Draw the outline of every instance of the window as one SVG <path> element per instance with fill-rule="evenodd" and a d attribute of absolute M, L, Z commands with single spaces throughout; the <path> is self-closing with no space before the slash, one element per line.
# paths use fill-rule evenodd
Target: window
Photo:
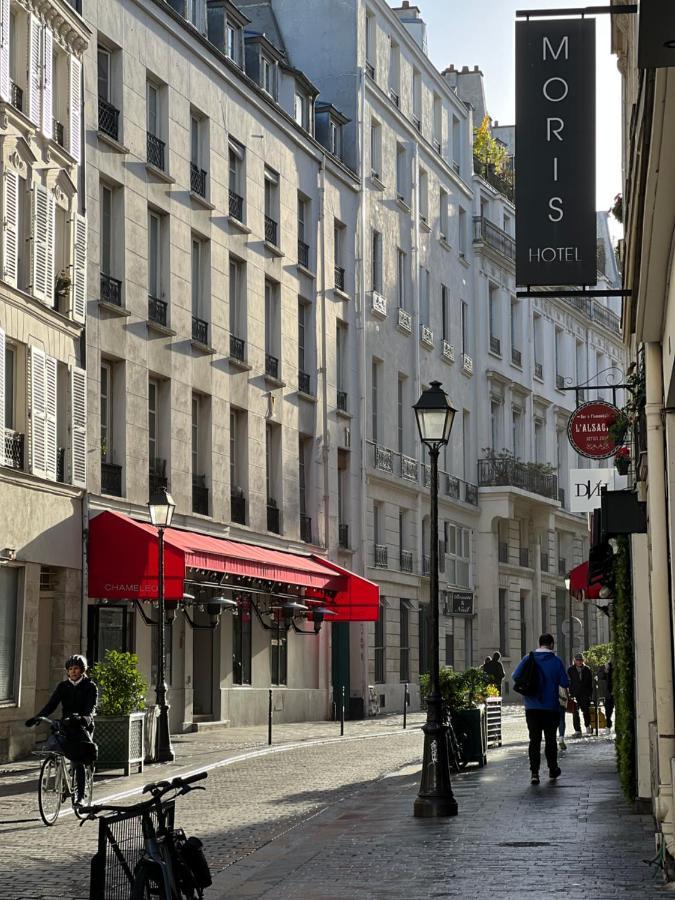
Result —
<path fill-rule="evenodd" d="M 502 403 L 496 399 L 492 399 L 490 403 L 491 429 L 491 444 L 492 450 L 496 453 L 500 451 L 502 446 L 501 427 Z"/>
<path fill-rule="evenodd" d="M 150 469 L 152 471 L 158 458 L 159 443 L 158 422 L 159 386 L 157 381 L 150 379 L 148 385 L 148 430 L 149 452 Z"/>
<path fill-rule="evenodd" d="M 447 241 L 448 229 L 448 193 L 442 188 L 440 188 L 439 199 L 439 236 L 441 241 Z"/>
<path fill-rule="evenodd" d="M 111 90 L 112 58 L 111 52 L 106 48 L 99 44 L 97 50 L 98 97 L 98 98 L 110 104 L 112 94 Z"/>
<path fill-rule="evenodd" d="M 343 395 L 343 401 L 344 411 L 347 411 L 346 405 L 347 401 L 346 393 L 347 389 L 346 348 L 347 350 L 347 326 L 342 322 L 338 321 L 336 324 L 336 383 L 338 395 Z M 338 408 L 341 408 L 340 403 L 340 396 L 338 396 Z"/>
<path fill-rule="evenodd" d="M 447 286 L 441 283 L 441 304 L 442 326 L 442 339 L 446 341 L 450 341 L 450 315 L 449 294 Z"/>
<path fill-rule="evenodd" d="M 379 604 L 379 612 L 378 619 L 375 623 L 374 645 L 375 657 L 375 683 L 384 683 L 386 679 L 386 648 L 385 644 L 386 626 L 386 601 L 381 597 Z"/>
<path fill-rule="evenodd" d="M 229 439 L 230 459 L 230 486 L 231 494 L 243 500 L 246 477 L 246 413 L 231 406 L 230 417 L 230 435 Z"/>
<path fill-rule="evenodd" d="M 445 665 L 454 668 L 455 663 L 454 640 L 454 634 L 446 631 L 445 638 Z"/>
<path fill-rule="evenodd" d="M 329 136 L 328 147 L 329 151 L 338 158 L 342 158 L 342 125 L 332 118 L 329 118 Z"/>
<path fill-rule="evenodd" d="M 207 290 L 208 254 L 208 242 L 193 234 L 191 245 L 191 284 L 192 314 L 194 318 L 206 319 Z"/>
<path fill-rule="evenodd" d="M 391 100 L 398 106 L 400 105 L 400 46 L 390 37 L 389 77 L 389 91 Z"/>
<path fill-rule="evenodd" d="M 511 340 L 512 362 L 519 365 L 522 363 L 521 345 L 520 306 L 517 300 L 512 299 L 510 306 L 510 322 Z"/>
<path fill-rule="evenodd" d="M 541 629 L 542 633 L 548 632 L 549 628 L 549 598 L 545 595 L 541 597 Z"/>
<path fill-rule="evenodd" d="M 381 233 L 373 229 L 371 237 L 371 282 L 372 290 L 379 293 L 382 293 L 382 237 Z"/>
<path fill-rule="evenodd" d="M 534 427 L 535 449 L 535 461 L 538 463 L 545 463 L 546 459 L 545 444 L 545 430 L 543 420 L 539 418 L 535 418 Z"/>
<path fill-rule="evenodd" d="M 408 182 L 407 159 L 407 152 L 405 148 L 402 144 L 397 143 L 396 148 L 396 186 L 398 199 L 406 203 L 408 202 Z"/>
<path fill-rule="evenodd" d="M 429 605 L 420 602 L 418 612 L 419 661 L 419 675 L 428 674 L 430 669 L 430 614 Z"/>
<path fill-rule="evenodd" d="M 308 478 L 308 468 L 307 464 L 311 459 L 311 453 L 312 439 L 300 434 L 298 436 L 298 462 L 299 466 L 298 471 L 299 505 L 300 516 L 303 517 L 307 515 Z M 302 537 L 306 540 L 308 538 Z"/>
<path fill-rule="evenodd" d="M 448 583 L 452 585 L 467 588 L 471 588 L 471 533 L 469 529 L 446 522 L 445 529 L 446 572 Z"/>
<path fill-rule="evenodd" d="M 19 617 L 19 569 L 12 567 L 1 567 L 0 572 L 0 596 L 3 600 L 0 604 L 0 702 L 13 701 L 17 700 L 16 667 L 15 649 L 20 645 L 17 639 L 17 624 Z"/>
<path fill-rule="evenodd" d="M 207 198 L 207 176 L 209 152 L 208 145 L 208 119 L 193 110 L 190 117 L 190 191 L 204 198 Z"/>
<path fill-rule="evenodd" d="M 120 652 L 128 652 L 133 650 L 133 612 L 124 606 L 117 604 L 113 606 L 89 606 L 88 611 L 88 632 L 87 659 L 91 665 L 104 660 L 106 652 L 111 649 Z"/>
<path fill-rule="evenodd" d="M 16 352 L 14 348 L 8 345 L 5 340 L 4 379 L 4 401 L 5 407 L 4 412 L 5 416 L 4 423 L 6 429 L 14 430 L 17 424 L 16 419 L 16 387 L 15 383 L 16 363 Z M 5 337 L 4 333 L 0 329 L 0 350 L 2 346 L 2 342 Z"/>
<path fill-rule="evenodd" d="M 100 375 L 100 416 L 101 462 L 106 463 L 113 463 L 112 447 L 113 443 L 113 405 L 112 382 L 113 374 L 112 365 L 108 362 L 102 360 Z"/>
<path fill-rule="evenodd" d="M 423 223 L 427 224 L 429 215 L 428 202 L 428 175 L 426 171 L 420 168 L 419 173 L 419 216 Z"/>
<path fill-rule="evenodd" d="M 274 685 L 287 685 L 288 681 L 287 674 L 288 662 L 287 641 L 288 635 L 284 625 L 282 611 L 280 610 L 274 610 L 274 626 L 270 633 L 270 682 Z"/>
<path fill-rule="evenodd" d="M 501 332 L 500 321 L 501 315 L 499 290 L 496 285 L 490 283 L 488 296 L 489 312 L 489 325 L 490 351 L 497 354 L 501 353 L 501 345 L 500 336 Z"/>
<path fill-rule="evenodd" d="M 228 149 L 229 178 L 228 182 L 229 190 L 229 215 L 241 222 L 245 222 L 244 209 L 244 187 L 245 183 L 244 168 L 245 152 L 243 146 L 230 139 Z"/>
<path fill-rule="evenodd" d="M 348 492 L 349 472 L 349 454 L 342 450 L 338 450 L 338 469 L 337 473 L 338 481 L 338 512 L 339 534 L 339 547 L 344 548 L 349 548 L 348 517 L 349 496 Z"/>
<path fill-rule="evenodd" d="M 261 57 L 261 86 L 265 92 L 274 98 L 276 97 L 275 73 L 276 67 L 274 63 L 267 57 L 263 54 Z"/>
<path fill-rule="evenodd" d="M 534 362 L 535 369 L 534 373 L 536 377 L 543 378 L 542 333 L 542 319 L 540 315 L 534 313 L 533 320 L 533 340 Z"/>
<path fill-rule="evenodd" d="M 503 656 L 508 656 L 508 591 L 504 588 L 499 588 L 498 594 L 499 616 L 499 645 L 500 651 Z"/>
<path fill-rule="evenodd" d="M 309 113 L 310 107 L 310 101 L 308 97 L 300 92 L 296 91 L 294 97 L 294 118 L 297 124 L 306 130 L 310 130 L 310 117 Z"/>
<path fill-rule="evenodd" d="M 366 11 L 365 30 L 366 54 L 366 67 L 370 76 L 374 78 L 376 67 L 376 24 L 374 15 Z"/>
<path fill-rule="evenodd" d="M 576 384 L 580 384 L 587 380 L 585 372 L 586 368 L 586 360 L 585 345 L 580 341 L 576 341 Z"/>
<path fill-rule="evenodd" d="M 164 268 L 163 264 L 164 250 L 164 234 L 163 221 L 164 217 L 150 210 L 148 214 L 148 293 L 151 298 L 157 299 L 164 298 L 165 293 L 163 289 L 164 281 Z"/>
<path fill-rule="evenodd" d="M 233 683 L 241 685 L 252 683 L 251 671 L 252 627 L 251 599 L 245 598 L 239 599 L 238 614 L 233 617 L 232 635 L 233 655 Z"/>
<path fill-rule="evenodd" d="M 512 409 L 512 441 L 513 455 L 518 459 L 522 458 L 523 454 L 522 437 L 522 413 L 520 407 L 513 406 Z"/>
<path fill-rule="evenodd" d="M 246 317 L 245 300 L 246 296 L 245 283 L 245 263 L 230 255 L 229 266 L 229 326 L 231 336 L 243 342 L 246 335 Z M 241 346 L 241 359 L 244 360 L 244 347 Z M 233 355 L 231 347 L 231 355 Z"/>
<path fill-rule="evenodd" d="M 379 400 L 378 396 L 379 386 L 379 374 L 380 364 L 378 360 L 373 359 L 371 369 L 371 437 L 376 444 L 378 440 L 378 408 Z"/>
<path fill-rule="evenodd" d="M 460 207 L 458 213 L 458 250 L 460 257 L 465 257 L 466 253 L 466 211 Z"/>
<path fill-rule="evenodd" d="M 397 292 L 398 306 L 401 310 L 406 308 L 406 288 L 407 262 L 406 253 L 399 248 L 397 251 Z"/>
<path fill-rule="evenodd" d="M 442 147 L 442 104 L 441 99 L 438 95 L 434 95 L 433 100 L 433 143 L 434 147 L 438 153 L 441 153 Z"/>
<path fill-rule="evenodd" d="M 397 384 L 397 448 L 399 453 L 403 453 L 405 444 L 404 422 L 405 418 L 405 383 L 406 379 L 405 375 L 399 374 Z"/>
<path fill-rule="evenodd" d="M 455 171 L 460 172 L 461 166 L 461 147 L 462 143 L 461 136 L 461 124 L 458 118 L 453 115 L 452 120 L 452 155 L 453 167 Z"/>
<path fill-rule="evenodd" d="M 105 184 L 101 184 L 100 193 L 100 251 L 101 255 L 100 264 L 101 275 L 112 275 L 113 214 L 113 192 L 111 188 Z"/>
<path fill-rule="evenodd" d="M 421 96 L 421 73 L 414 69 L 412 76 L 412 114 L 413 122 L 417 129 L 421 132 L 422 103 Z"/>
<path fill-rule="evenodd" d="M 279 470 L 279 464 L 281 455 L 280 438 L 280 427 L 274 424 L 268 422 L 266 426 L 266 484 L 267 500 L 268 506 L 274 506 L 278 505 L 278 489 L 280 473 Z"/>
<path fill-rule="evenodd" d="M 275 378 L 279 377 L 280 337 L 279 332 L 279 285 L 275 282 L 265 280 L 265 330 L 266 374 Z"/>
<path fill-rule="evenodd" d="M 151 81 L 147 81 L 147 129 L 148 133 L 156 138 L 161 138 L 161 130 L 160 89 L 158 85 Z"/>
<path fill-rule="evenodd" d="M 30 347 L 30 404 L 31 438 L 31 471 L 34 475 L 54 481 L 57 479 L 57 360 L 47 355 L 40 348 Z"/>
<path fill-rule="evenodd" d="M 559 387 L 564 385 L 564 377 L 563 334 L 562 329 L 556 327 L 555 332 L 555 360 L 556 382 L 556 386 Z"/>
<path fill-rule="evenodd" d="M 278 242 L 279 198 L 278 185 L 279 187 L 279 178 L 276 172 L 265 167 L 264 176 L 264 200 L 265 230 L 265 241 L 276 246 Z"/>
<path fill-rule="evenodd" d="M 461 303 L 461 323 L 462 345 L 462 350 L 463 354 L 470 354 L 470 334 L 469 311 L 468 304 L 462 300 Z"/>
<path fill-rule="evenodd" d="M 206 4 L 205 0 L 188 0 L 187 4 L 186 17 L 189 22 L 203 34 L 206 34 Z"/>
<path fill-rule="evenodd" d="M 465 480 L 470 481 L 473 475 L 474 457 L 472 452 L 471 441 L 470 412 L 464 409 L 462 417 L 462 446 L 463 450 L 462 469 L 462 475 Z"/>
<path fill-rule="evenodd" d="M 370 142 L 371 168 L 371 173 L 374 178 L 381 179 L 382 167 L 382 158 L 381 127 L 379 122 L 371 117 Z"/>
<path fill-rule="evenodd" d="M 401 599 L 399 603 L 399 653 L 400 657 L 399 668 L 399 677 L 401 682 L 408 682 L 410 679 L 410 614 L 411 605 L 409 600 Z"/>
<path fill-rule="evenodd" d="M 241 55 L 240 51 L 241 41 L 241 29 L 230 21 L 226 22 L 225 41 L 225 53 L 228 58 L 234 61 L 237 65 L 241 65 Z"/>
<path fill-rule="evenodd" d="M 307 373 L 305 338 L 306 320 L 307 308 L 305 303 L 300 301 L 298 305 L 298 369 L 300 373 Z"/>
<path fill-rule="evenodd" d="M 309 199 L 298 192 L 297 205 L 298 227 L 298 263 L 308 270 L 310 263 L 310 254 L 309 239 L 311 231 L 310 216 L 310 204 Z"/>
<path fill-rule="evenodd" d="M 420 265 L 419 272 L 419 286 L 420 320 L 422 324 L 430 325 L 430 271 L 426 268 Z"/>

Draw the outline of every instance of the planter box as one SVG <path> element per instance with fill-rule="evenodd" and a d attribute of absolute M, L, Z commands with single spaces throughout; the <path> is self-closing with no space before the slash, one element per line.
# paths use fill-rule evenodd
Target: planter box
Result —
<path fill-rule="evenodd" d="M 457 739 L 461 746 L 464 762 L 478 762 L 480 767 L 486 766 L 487 759 L 486 755 L 487 743 L 487 721 L 485 705 L 482 705 L 475 709 L 461 710 L 451 712 L 452 723 Z"/>
<path fill-rule="evenodd" d="M 122 768 L 127 776 L 133 771 L 142 773 L 144 762 L 144 742 L 145 712 L 140 711 L 126 716 L 97 716 L 95 720 L 95 733 L 94 738 L 98 746 L 97 769 L 110 768 Z"/>

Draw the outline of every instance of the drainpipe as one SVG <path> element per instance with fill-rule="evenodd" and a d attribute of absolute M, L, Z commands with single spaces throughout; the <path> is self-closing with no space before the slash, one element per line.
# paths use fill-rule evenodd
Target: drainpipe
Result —
<path fill-rule="evenodd" d="M 330 558 L 330 457 L 331 451 L 328 418 L 327 312 L 326 291 L 325 242 L 325 167 L 326 161 L 325 154 L 322 154 L 319 175 L 319 194 L 320 198 L 318 230 L 319 234 L 318 246 L 320 254 L 321 282 L 320 294 L 321 314 L 321 364 L 317 372 L 322 374 L 322 451 L 323 491 L 324 541 L 326 552 Z M 323 645 L 325 653 L 324 682 L 327 690 L 331 682 L 331 647 L 328 629 L 324 629 Z"/>
<path fill-rule="evenodd" d="M 80 600 L 81 604 L 80 617 L 80 652 L 86 653 L 86 643 L 88 639 L 87 605 L 88 585 L 88 557 L 87 552 L 88 530 L 89 515 L 88 506 L 88 493 L 83 491 L 81 501 L 82 542 L 81 553 L 81 595 Z"/>
<path fill-rule="evenodd" d="M 367 571 L 367 504 L 368 500 L 366 455 L 367 451 L 366 435 L 367 431 L 366 384 L 367 360 L 366 333 L 366 287 L 365 254 L 367 221 L 366 161 L 365 144 L 366 76 L 364 67 L 359 68 L 359 118 L 357 131 L 360 141 L 360 172 L 361 176 L 359 210 L 360 235 L 356 260 L 357 275 L 356 306 L 356 324 L 360 332 L 359 401 L 360 421 L 361 487 L 360 510 L 360 549 L 361 571 L 365 578 Z M 360 623 L 358 627 L 361 683 L 360 687 L 365 709 L 368 701 L 368 638 L 367 623 Z"/>
<path fill-rule="evenodd" d="M 663 407 L 662 350 L 659 344 L 650 342 L 645 344 L 646 407 L 647 450 L 649 463 L 648 476 L 648 507 L 651 554 L 650 598 L 652 607 L 652 654 L 657 732 L 658 785 L 654 799 L 654 814 L 664 836 L 669 853 L 675 857 L 675 839 L 673 833 L 673 804 L 671 760 L 675 755 L 675 721 L 673 705 L 672 642 L 672 630 L 669 587 L 668 532 L 666 466 L 662 417 Z"/>
<path fill-rule="evenodd" d="M 413 179 L 411 197 L 413 228 L 413 243 L 411 249 L 413 296 L 414 307 L 412 317 L 415 354 L 413 392 L 413 403 L 421 396 L 421 379 L 419 334 L 421 321 L 420 304 L 420 256 L 419 252 L 420 242 L 419 213 L 419 144 L 414 140 L 413 147 Z M 422 494 L 427 492 L 423 487 L 423 492 L 417 491 L 417 548 L 418 558 L 421 562 L 424 553 L 423 530 L 423 507 Z M 420 458 L 421 468 L 424 464 L 424 445 L 420 445 Z M 430 541 L 434 538 L 430 533 Z M 421 602 L 421 589 L 419 600 Z"/>

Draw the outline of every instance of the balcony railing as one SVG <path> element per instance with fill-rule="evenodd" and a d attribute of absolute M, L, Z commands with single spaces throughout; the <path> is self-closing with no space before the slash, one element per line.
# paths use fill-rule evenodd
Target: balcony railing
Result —
<path fill-rule="evenodd" d="M 398 311 L 398 328 L 409 335 L 412 331 L 412 315 L 399 306 Z"/>
<path fill-rule="evenodd" d="M 386 545 L 375 544 L 374 549 L 374 559 L 376 567 L 387 568 L 388 566 L 388 549 Z"/>
<path fill-rule="evenodd" d="M 413 113 L 411 117 L 414 126 L 420 133 L 422 129 L 421 117 Z"/>
<path fill-rule="evenodd" d="M 25 434 L 8 429 L 5 429 L 4 438 L 5 464 L 6 467 L 19 470 L 23 470 L 24 466 L 24 452 Z"/>
<path fill-rule="evenodd" d="M 559 488 L 558 491 L 558 499 L 560 503 L 563 508 L 565 507 L 565 491 L 563 488 Z"/>
<path fill-rule="evenodd" d="M 190 187 L 192 192 L 204 198 L 206 197 L 207 172 L 191 162 L 190 167 Z"/>
<path fill-rule="evenodd" d="M 270 354 L 265 354 L 265 374 L 271 378 L 278 379 L 279 373 L 279 362 L 278 358 Z"/>
<path fill-rule="evenodd" d="M 160 170 L 164 171 L 165 167 L 165 142 L 149 132 L 147 132 L 147 162 L 151 165 Z"/>
<path fill-rule="evenodd" d="M 206 346 L 208 343 L 208 323 L 200 318 L 193 316 L 192 319 L 192 340 Z"/>
<path fill-rule="evenodd" d="M 101 464 L 101 490 L 102 494 L 119 497 L 122 497 L 122 466 L 102 461 Z"/>
<path fill-rule="evenodd" d="M 556 388 L 560 390 L 564 389 L 565 383 L 565 379 L 563 375 L 557 374 L 556 375 Z"/>
<path fill-rule="evenodd" d="M 305 269 L 309 269 L 309 253 L 310 249 L 308 244 L 298 239 L 298 264 L 304 267 Z"/>
<path fill-rule="evenodd" d="M 301 540 L 307 543 L 312 543 L 312 522 L 311 517 L 304 515 L 300 515 L 300 532 Z"/>
<path fill-rule="evenodd" d="M 209 491 L 205 483 L 205 475 L 193 476 L 192 493 L 192 512 L 207 516 L 209 513 Z"/>
<path fill-rule="evenodd" d="M 348 412 L 348 396 L 347 392 L 338 389 L 337 394 L 337 409 L 343 412 Z"/>
<path fill-rule="evenodd" d="M 501 563 L 509 563 L 509 551 L 507 542 L 498 542 L 498 561 Z"/>
<path fill-rule="evenodd" d="M 230 356 L 235 359 L 241 362 L 245 362 L 245 341 L 242 339 L 234 335 L 230 335 Z"/>
<path fill-rule="evenodd" d="M 400 454 L 400 474 L 402 478 L 417 482 L 418 478 L 418 463 L 416 459 Z"/>
<path fill-rule="evenodd" d="M 119 111 L 113 105 L 99 97 L 98 100 L 98 127 L 99 131 L 117 141 L 119 138 Z"/>
<path fill-rule="evenodd" d="M 338 527 L 338 537 L 339 547 L 343 549 L 349 549 L 349 525 L 345 523 L 340 523 Z"/>
<path fill-rule="evenodd" d="M 53 118 L 53 138 L 61 147 L 65 147 L 64 127 L 63 123 Z"/>
<path fill-rule="evenodd" d="M 494 486 L 511 486 L 555 500 L 558 496 L 557 475 L 553 474 L 545 474 L 533 466 L 510 457 L 502 458 L 482 459 L 478 460 L 478 484 L 483 487 Z"/>
<path fill-rule="evenodd" d="M 395 105 L 399 108 L 400 102 L 400 98 L 399 93 L 392 88 L 389 88 L 389 94 L 390 98 Z"/>
<path fill-rule="evenodd" d="M 500 339 L 496 337 L 490 336 L 490 351 L 496 354 L 501 354 L 501 344 Z"/>
<path fill-rule="evenodd" d="M 335 288 L 340 291 L 344 292 L 345 288 L 345 270 L 342 266 L 335 265 L 334 272 Z"/>
<path fill-rule="evenodd" d="M 23 91 L 21 87 L 15 83 L 11 81 L 11 105 L 19 111 L 23 111 Z"/>
<path fill-rule="evenodd" d="M 493 223 L 483 216 L 474 216 L 474 241 L 480 241 L 485 243 L 492 248 L 496 250 L 508 259 L 515 261 L 515 242 L 513 238 Z"/>
<path fill-rule="evenodd" d="M 431 561 L 429 555 L 422 555 L 422 574 L 425 576 L 429 576 L 431 569 Z"/>
<path fill-rule="evenodd" d="M 534 366 L 534 374 L 538 379 L 543 380 L 543 364 L 535 361 Z"/>
<path fill-rule="evenodd" d="M 464 498 L 466 503 L 476 506 L 478 505 L 478 489 L 477 485 L 471 483 L 465 482 L 465 496 Z"/>
<path fill-rule="evenodd" d="M 413 555 L 412 551 L 400 550 L 400 568 L 401 572 L 413 573 Z"/>
<path fill-rule="evenodd" d="M 541 552 L 540 557 L 540 567 L 542 572 L 547 573 L 549 570 L 549 554 Z"/>
<path fill-rule="evenodd" d="M 447 480 L 446 491 L 446 495 L 454 499 L 459 499 L 460 495 L 460 484 L 459 479 L 453 476 L 448 475 Z"/>
<path fill-rule="evenodd" d="M 298 373 L 298 388 L 300 392 L 310 395 L 311 393 L 311 379 L 310 374 L 300 371 Z"/>
<path fill-rule="evenodd" d="M 277 234 L 278 230 L 278 223 L 269 216 L 265 215 L 264 220 L 265 241 L 270 244 L 277 246 L 278 242 Z"/>
<path fill-rule="evenodd" d="M 374 447 L 374 467 L 383 471 L 393 473 L 393 455 L 391 450 L 387 448 L 376 445 Z"/>
<path fill-rule="evenodd" d="M 241 196 L 231 189 L 229 189 L 229 215 L 238 221 L 243 222 L 243 212 L 244 200 Z"/>
<path fill-rule="evenodd" d="M 235 523 L 245 525 L 246 523 L 246 499 L 243 495 L 235 494 L 231 494 L 231 521 Z"/>
<path fill-rule="evenodd" d="M 474 156 L 474 172 L 485 180 L 511 201 L 514 199 L 514 184 L 512 172 L 499 173 L 495 169 L 494 164 L 484 162 Z"/>
<path fill-rule="evenodd" d="M 584 298 L 576 297 L 565 297 L 564 301 L 578 310 L 590 319 L 597 322 L 606 328 L 617 334 L 621 334 L 621 319 L 619 315 L 596 299 L 589 300 Z"/>
<path fill-rule="evenodd" d="M 521 567 L 529 567 L 530 564 L 529 559 L 529 548 L 520 548 L 519 553 L 519 561 Z"/>
<path fill-rule="evenodd" d="M 267 508 L 267 530 L 271 532 L 279 534 L 280 532 L 280 511 L 275 501 L 268 501 Z"/>
<path fill-rule="evenodd" d="M 431 466 L 428 464 L 422 464 L 422 479 L 424 487 L 429 487 L 431 483 Z"/>
<path fill-rule="evenodd" d="M 521 351 L 515 348 L 512 348 L 511 353 L 511 357 L 513 365 L 522 366 L 522 355 Z"/>
<path fill-rule="evenodd" d="M 122 303 L 122 281 L 121 281 L 101 272 L 100 277 L 100 299 L 115 306 L 121 307 Z"/>
<path fill-rule="evenodd" d="M 156 297 L 148 296 L 148 317 L 150 321 L 165 327 L 167 326 L 167 319 L 168 303 Z"/>

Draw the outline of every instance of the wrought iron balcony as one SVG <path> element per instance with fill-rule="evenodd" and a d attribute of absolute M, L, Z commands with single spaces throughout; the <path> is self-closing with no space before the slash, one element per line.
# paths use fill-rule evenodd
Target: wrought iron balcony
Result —
<path fill-rule="evenodd" d="M 347 392 L 341 390 L 337 390 L 337 409 L 343 412 L 347 412 L 348 408 L 348 397 Z"/>
<path fill-rule="evenodd" d="M 374 447 L 374 462 L 375 468 L 391 473 L 393 472 L 393 455 L 391 450 L 387 448 L 376 445 Z"/>
<path fill-rule="evenodd" d="M 241 362 L 245 362 L 245 341 L 242 339 L 234 335 L 230 335 L 230 356 L 235 359 Z"/>
<path fill-rule="evenodd" d="M 122 281 L 118 280 L 107 274 L 100 273 L 100 299 L 110 304 L 121 307 L 122 303 Z"/>
<path fill-rule="evenodd" d="M 167 319 L 168 303 L 158 298 L 148 296 L 148 320 L 164 327 L 167 327 Z"/>
<path fill-rule="evenodd" d="M 412 551 L 400 549 L 400 568 L 401 572 L 412 573 L 413 571 L 413 555 Z"/>
<path fill-rule="evenodd" d="M 398 311 L 398 321 L 397 323 L 399 330 L 411 335 L 412 329 L 412 315 L 399 306 Z"/>
<path fill-rule="evenodd" d="M 490 336 L 490 351 L 496 354 L 501 354 L 501 344 L 500 339 L 496 337 Z"/>
<path fill-rule="evenodd" d="M 307 269 L 309 269 L 309 253 L 310 249 L 308 244 L 298 239 L 298 264 L 302 266 Z"/>
<path fill-rule="evenodd" d="M 339 547 L 343 549 L 349 549 L 349 525 L 345 523 L 339 523 L 338 530 L 338 539 Z"/>
<path fill-rule="evenodd" d="M 300 515 L 300 532 L 301 540 L 307 543 L 312 543 L 312 522 L 311 517 L 304 515 Z"/>
<path fill-rule="evenodd" d="M 264 220 L 264 234 L 266 242 L 275 246 L 278 246 L 278 223 L 269 216 L 265 215 Z"/>
<path fill-rule="evenodd" d="M 460 483 L 459 479 L 453 476 L 447 475 L 446 495 L 454 499 L 459 499 L 460 495 Z"/>
<path fill-rule="evenodd" d="M 200 318 L 193 316 L 192 319 L 192 340 L 204 345 L 208 345 L 208 323 Z"/>
<path fill-rule="evenodd" d="M 209 515 L 209 491 L 205 483 L 206 479 L 203 474 L 198 476 L 193 476 L 192 491 L 192 511 L 198 514 L 205 515 Z"/>
<path fill-rule="evenodd" d="M 509 563 L 509 557 L 508 542 L 498 542 L 498 561 L 501 563 Z"/>
<path fill-rule="evenodd" d="M 265 356 L 265 374 L 271 378 L 278 379 L 279 375 L 279 361 L 277 357 L 267 353 Z"/>
<path fill-rule="evenodd" d="M 434 138 L 432 142 L 435 152 L 440 155 L 441 154 L 442 144 L 441 146 L 441 141 L 436 138 Z"/>
<path fill-rule="evenodd" d="M 386 545 L 374 544 L 374 562 L 376 567 L 384 568 L 388 568 L 388 549 Z"/>
<path fill-rule="evenodd" d="M 156 168 L 163 171 L 165 170 L 165 142 L 149 132 L 147 132 L 147 162 Z"/>
<path fill-rule="evenodd" d="M 245 525 L 246 523 L 246 498 L 241 494 L 231 494 L 231 521 L 235 523 Z"/>
<path fill-rule="evenodd" d="M 335 288 L 340 291 L 344 292 L 345 288 L 345 269 L 335 264 L 334 271 Z"/>
<path fill-rule="evenodd" d="M 299 371 L 298 376 L 298 388 L 300 392 L 310 395 L 311 393 L 311 376 L 305 372 Z"/>
<path fill-rule="evenodd" d="M 478 459 L 478 484 L 483 487 L 502 486 L 511 486 L 555 500 L 558 496 L 557 474 L 545 474 L 534 466 L 509 457 L 501 458 Z"/>
<path fill-rule="evenodd" d="M 482 242 L 486 244 L 497 251 L 507 259 L 515 261 L 515 242 L 513 238 L 493 223 L 483 216 L 474 216 L 474 234 L 473 238 L 474 242 Z"/>
<path fill-rule="evenodd" d="M 400 102 L 400 98 L 399 93 L 392 88 L 389 88 L 389 94 L 390 98 L 395 105 L 399 108 Z"/>
<path fill-rule="evenodd" d="M 238 221 L 243 223 L 243 215 L 244 201 L 242 197 L 230 188 L 229 190 L 229 215 Z"/>
<path fill-rule="evenodd" d="M 64 126 L 59 120 L 53 119 L 53 138 L 61 147 L 65 147 Z"/>
<path fill-rule="evenodd" d="M 111 104 L 100 97 L 98 99 L 98 127 L 99 131 L 117 141 L 119 138 L 119 110 Z"/>
<path fill-rule="evenodd" d="M 464 498 L 466 502 L 477 507 L 478 503 L 478 489 L 477 485 L 471 483 L 465 482 L 464 485 L 465 490 L 465 494 Z"/>
<path fill-rule="evenodd" d="M 267 506 L 267 530 L 271 532 L 279 534 L 280 532 L 280 511 L 275 500 L 269 500 Z"/>
<path fill-rule="evenodd" d="M 412 481 L 417 482 L 418 478 L 418 461 L 415 459 L 402 454 L 400 456 L 400 473 L 402 478 Z"/>
<path fill-rule="evenodd" d="M 102 461 L 101 464 L 101 490 L 102 494 L 119 497 L 122 497 L 122 466 Z"/>
<path fill-rule="evenodd" d="M 495 168 L 494 164 L 483 162 L 474 155 L 474 172 L 481 177 L 511 201 L 514 199 L 514 186 L 513 173 L 507 170 L 506 172 L 497 172 Z"/>
<path fill-rule="evenodd" d="M 421 117 L 413 113 L 411 117 L 414 126 L 420 133 L 422 129 Z"/>
<path fill-rule="evenodd" d="M 4 438 L 5 466 L 11 468 L 18 470 L 23 470 L 24 466 L 24 454 L 25 434 L 17 432 L 10 429 L 5 429 Z"/>
<path fill-rule="evenodd" d="M 23 91 L 21 87 L 12 81 L 11 84 L 11 105 L 19 111 L 23 111 Z"/>
<path fill-rule="evenodd" d="M 543 364 L 535 361 L 534 366 L 534 374 L 538 379 L 543 380 Z"/>
<path fill-rule="evenodd" d="M 206 197 L 207 172 L 191 162 L 190 167 L 190 188 L 192 192 L 204 198 Z"/>
<path fill-rule="evenodd" d="M 512 347 L 511 354 L 512 363 L 518 366 L 522 366 L 522 355 L 521 351 Z"/>
<path fill-rule="evenodd" d="M 519 553 L 519 561 L 521 567 L 529 567 L 530 564 L 529 559 L 529 548 L 520 548 Z"/>

